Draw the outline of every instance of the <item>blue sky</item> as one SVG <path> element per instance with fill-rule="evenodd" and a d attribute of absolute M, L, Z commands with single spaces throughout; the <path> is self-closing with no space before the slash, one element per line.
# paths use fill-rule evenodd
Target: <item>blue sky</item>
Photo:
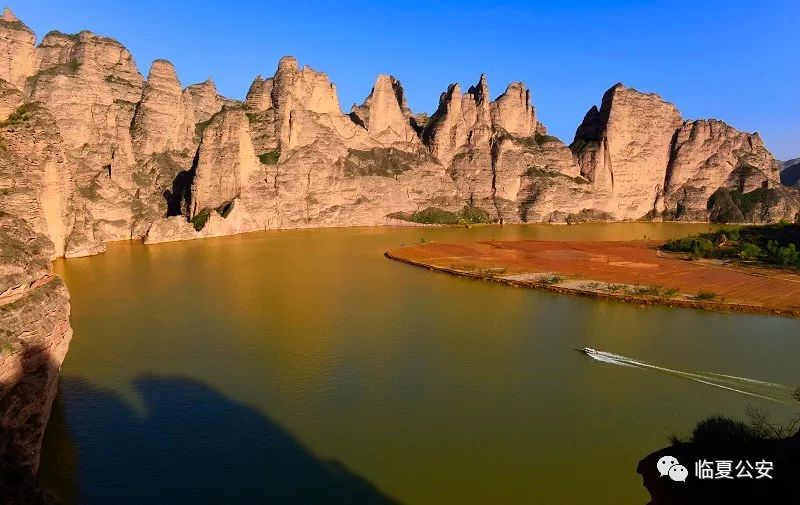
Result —
<path fill-rule="evenodd" d="M 800 156 L 800 62 L 797 32 L 800 21 L 800 3 L 796 0 L 763 1 L 596 1 L 547 2 L 525 1 L 396 2 L 390 6 L 375 2 L 312 3 L 299 1 L 273 3 L 236 0 L 214 1 L 115 1 L 77 0 L 50 2 L 29 0 L 6 2 L 40 37 L 53 28 L 72 33 L 85 29 L 116 38 L 130 49 L 144 75 L 155 58 L 172 60 L 184 86 L 212 76 L 223 95 L 242 99 L 255 75 L 272 75 L 281 55 L 295 55 L 300 62 L 327 73 L 336 84 L 343 110 L 364 99 L 379 73 L 390 73 L 401 79 L 413 110 L 433 112 L 441 92 L 452 82 L 461 82 L 463 89 L 476 82 L 481 72 L 487 73 L 491 94 L 497 97 L 511 81 L 523 81 L 532 89 L 534 106 L 551 133 L 569 142 L 588 107 L 598 104 L 604 91 L 616 82 L 658 94 L 676 104 L 686 118 L 719 117 L 743 131 L 758 131 L 779 159 Z"/>

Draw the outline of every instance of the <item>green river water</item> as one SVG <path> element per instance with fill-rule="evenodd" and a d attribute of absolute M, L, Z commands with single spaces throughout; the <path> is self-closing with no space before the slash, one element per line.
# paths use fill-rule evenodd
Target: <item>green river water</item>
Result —
<path fill-rule="evenodd" d="M 424 240 L 535 239 L 588 239 L 609 240 L 674 237 L 705 230 L 705 225 L 649 224 L 602 224 L 570 226 L 541 225 L 461 228 L 369 228 L 277 231 L 153 246 L 130 242 L 110 244 L 105 255 L 55 262 L 71 293 L 74 334 L 43 448 L 42 477 L 69 504 L 364 503 L 453 504 L 592 503 L 645 503 L 648 496 L 635 469 L 640 458 L 667 445 L 669 434 L 687 434 L 698 420 L 715 413 L 742 417 L 747 406 L 761 407 L 780 420 L 793 412 L 788 406 L 685 379 L 678 375 L 594 361 L 573 348 L 588 346 L 671 369 L 714 372 L 784 384 L 798 384 L 797 359 L 800 354 L 800 321 L 783 318 L 628 305 L 510 287 L 440 274 L 384 259 L 383 251 Z"/>

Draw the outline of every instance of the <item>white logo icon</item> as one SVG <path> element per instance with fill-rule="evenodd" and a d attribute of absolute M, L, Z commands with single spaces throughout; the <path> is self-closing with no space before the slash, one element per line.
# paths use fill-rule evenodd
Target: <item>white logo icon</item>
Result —
<path fill-rule="evenodd" d="M 685 482 L 688 475 L 688 469 L 684 466 L 679 464 L 679 462 L 675 457 L 669 456 L 663 456 L 658 461 L 656 465 L 661 477 L 668 475 L 672 481 L 676 481 Z"/>
<path fill-rule="evenodd" d="M 685 482 L 688 475 L 688 470 L 684 465 L 676 464 L 670 468 L 668 474 L 671 479 L 675 481 Z"/>

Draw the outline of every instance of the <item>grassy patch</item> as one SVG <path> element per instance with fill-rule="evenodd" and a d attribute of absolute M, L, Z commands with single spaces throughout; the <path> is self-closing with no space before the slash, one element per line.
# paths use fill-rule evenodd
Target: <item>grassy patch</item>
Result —
<path fill-rule="evenodd" d="M 1 122 L 0 123 L 0 127 L 4 127 L 18 125 L 23 123 L 29 119 L 34 106 L 30 103 L 26 103 L 21 105 L 14 111 L 10 114 L 8 118 Z"/>
<path fill-rule="evenodd" d="M 514 142 L 530 149 L 534 149 L 538 148 L 540 143 L 537 140 L 536 136 L 528 137 L 524 137 L 513 134 L 503 129 L 498 128 L 496 134 L 496 138 L 500 140 L 506 139 Z"/>
<path fill-rule="evenodd" d="M 700 291 L 693 297 L 695 300 L 706 301 L 714 300 L 717 296 L 715 293 L 706 291 Z"/>
<path fill-rule="evenodd" d="M 541 134 L 537 132 L 534 137 L 537 144 L 541 145 L 550 142 L 557 142 L 561 141 L 557 137 L 545 134 Z"/>
<path fill-rule="evenodd" d="M 707 203 L 707 207 L 710 211 L 710 217 L 712 222 L 724 223 L 739 223 L 746 222 L 756 206 L 762 204 L 769 205 L 778 199 L 775 189 L 764 188 L 760 188 L 745 193 L 735 190 L 720 188 L 712 194 Z"/>
<path fill-rule="evenodd" d="M 211 215 L 211 209 L 207 208 L 204 208 L 190 220 L 193 226 L 196 231 L 200 231 L 203 229 Z"/>
<path fill-rule="evenodd" d="M 662 291 L 662 286 L 637 286 L 632 289 L 632 294 L 647 296 L 651 296 L 656 297 L 661 295 Z"/>
<path fill-rule="evenodd" d="M 15 347 L 15 344 L 18 340 L 13 333 L 9 331 L 4 329 L 0 329 L 0 355 L 1 355 L 7 352 L 9 353 L 14 351 Z"/>
<path fill-rule="evenodd" d="M 525 170 L 525 175 L 529 177 L 542 177 L 557 178 L 559 177 L 567 179 L 578 184 L 589 184 L 589 181 L 579 176 L 572 177 L 554 170 L 550 170 L 535 166 L 530 166 Z"/>
<path fill-rule="evenodd" d="M 679 289 L 675 288 L 667 288 L 663 290 L 662 291 L 659 296 L 661 297 L 668 298 L 672 298 L 678 295 L 679 293 Z"/>
<path fill-rule="evenodd" d="M 435 207 L 431 207 L 410 214 L 405 212 L 398 212 L 390 214 L 387 217 L 423 224 L 456 225 L 463 224 L 471 224 L 488 223 L 493 222 L 488 212 L 478 207 L 466 205 L 460 212 L 455 212 L 449 211 Z"/>
<path fill-rule="evenodd" d="M 208 120 L 196 123 L 195 128 L 195 134 L 199 137 L 201 137 L 204 131 L 210 123 L 211 122 L 211 118 Z"/>
<path fill-rule="evenodd" d="M 546 276 L 538 280 L 539 283 L 547 285 L 554 285 L 562 283 L 565 279 L 563 276 L 556 274 L 552 275 Z"/>
<path fill-rule="evenodd" d="M 351 149 L 344 161 L 344 175 L 348 177 L 365 176 L 378 176 L 396 178 L 401 174 L 411 169 L 425 159 L 415 154 L 391 148 L 376 148 L 369 150 L 359 150 Z"/>
<path fill-rule="evenodd" d="M 258 158 L 261 163 L 265 165 L 277 165 L 278 161 L 280 157 L 281 151 L 280 149 L 273 150 L 267 151 L 258 155 Z"/>

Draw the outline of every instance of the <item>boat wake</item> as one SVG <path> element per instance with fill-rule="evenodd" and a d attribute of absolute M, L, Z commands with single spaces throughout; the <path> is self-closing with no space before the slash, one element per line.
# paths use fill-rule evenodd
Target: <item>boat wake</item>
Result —
<path fill-rule="evenodd" d="M 683 371 L 660 366 L 652 363 L 608 352 L 600 351 L 584 347 L 583 352 L 592 359 L 605 363 L 648 370 L 674 376 L 745 395 L 787 405 L 796 404 L 796 400 L 792 396 L 795 390 L 795 386 L 774 383 L 761 380 L 718 373 L 695 371 Z"/>

